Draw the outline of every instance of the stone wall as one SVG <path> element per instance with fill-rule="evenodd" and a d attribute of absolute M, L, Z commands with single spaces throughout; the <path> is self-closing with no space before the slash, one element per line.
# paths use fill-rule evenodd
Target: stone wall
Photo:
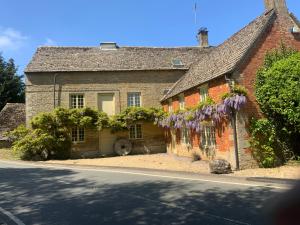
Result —
<path fill-rule="evenodd" d="M 10 143 L 4 135 L 5 132 L 14 130 L 16 128 L 20 125 L 25 123 L 25 104 L 21 103 L 7 103 L 0 113 L 0 148 L 3 147 L 9 147 L 11 143 Z"/>
<path fill-rule="evenodd" d="M 184 71 L 129 71 L 127 72 L 98 72 L 76 73 L 59 73 L 56 78 L 56 105 L 67 108 L 70 108 L 70 94 L 79 93 L 84 94 L 85 100 L 85 106 L 91 108 L 98 109 L 98 94 L 105 93 L 114 93 L 115 99 L 115 112 L 118 113 L 127 107 L 127 92 L 141 92 L 141 105 L 144 107 L 161 107 L 160 100 L 163 96 L 165 90 L 170 88 L 184 73 Z M 54 110 L 54 100 L 53 87 L 54 73 L 28 73 L 26 77 L 26 120 L 28 125 L 31 118 L 40 113 Z M 164 142 L 162 145 L 163 135 L 161 130 L 157 128 L 147 126 L 144 130 L 145 133 L 144 140 L 134 141 L 134 149 L 133 153 L 142 153 L 147 145 L 151 147 L 151 152 L 165 152 L 166 148 Z M 86 142 L 73 145 L 73 156 L 87 155 L 85 157 L 101 155 L 99 148 L 101 138 L 99 141 L 99 132 L 94 130 L 86 130 Z M 128 137 L 128 132 L 122 135 Z M 115 138 L 119 137 L 116 134 Z"/>

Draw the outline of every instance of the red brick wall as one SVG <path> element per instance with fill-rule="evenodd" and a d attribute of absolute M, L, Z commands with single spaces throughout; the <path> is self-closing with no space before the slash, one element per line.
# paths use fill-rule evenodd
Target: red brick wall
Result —
<path fill-rule="evenodd" d="M 268 30 L 268 33 L 266 33 L 252 51 L 251 55 L 244 63 L 240 70 L 241 76 L 240 83 L 247 88 L 249 93 L 248 98 L 249 100 L 245 109 L 250 116 L 261 116 L 260 111 L 254 96 L 254 86 L 257 70 L 262 66 L 266 53 L 271 50 L 279 47 L 282 41 L 286 45 L 294 48 L 300 50 L 300 36 L 294 36 L 289 30 L 292 26 L 291 20 L 283 16 L 279 16 L 274 23 Z"/>

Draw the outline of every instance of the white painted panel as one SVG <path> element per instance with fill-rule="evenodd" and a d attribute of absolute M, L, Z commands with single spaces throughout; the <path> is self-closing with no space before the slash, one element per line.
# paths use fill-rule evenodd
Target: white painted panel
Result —
<path fill-rule="evenodd" d="M 99 110 L 100 110 L 108 114 L 109 116 L 114 115 L 115 115 L 115 107 L 114 94 L 110 93 L 104 94 L 99 94 Z"/>

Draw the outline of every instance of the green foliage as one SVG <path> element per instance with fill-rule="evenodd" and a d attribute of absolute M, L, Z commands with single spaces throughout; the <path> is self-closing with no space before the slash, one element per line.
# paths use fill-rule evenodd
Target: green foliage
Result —
<path fill-rule="evenodd" d="M 17 67 L 16 67 L 13 59 L 9 59 L 7 63 L 2 56 L 0 55 L 0 111 L 6 104 L 7 103 L 21 103 L 25 102 L 25 93 L 24 95 L 25 86 L 21 79 L 23 78 L 19 76 L 17 74 Z"/>
<path fill-rule="evenodd" d="M 274 126 L 268 119 L 264 119 L 256 120 L 252 119 L 251 124 L 250 130 L 251 136 L 250 142 L 253 152 L 254 156 L 262 168 L 263 167 L 268 168 L 275 167 L 282 164 L 285 161 L 282 145 L 278 139 L 277 136 L 276 130 Z"/>
<path fill-rule="evenodd" d="M 123 111 L 119 114 L 111 118 L 109 126 L 111 129 L 113 133 L 120 131 L 123 131 L 128 129 L 130 125 L 134 124 L 139 121 L 143 121 L 154 122 L 157 118 L 161 118 L 165 113 L 160 109 L 153 108 L 133 107 L 129 107 Z"/>
<path fill-rule="evenodd" d="M 210 97 L 208 96 L 205 101 L 201 102 L 195 106 L 193 107 L 187 108 L 186 111 L 195 111 L 199 109 L 202 109 L 207 106 L 212 106 L 216 104 L 214 100 Z"/>
<path fill-rule="evenodd" d="M 70 132 L 73 127 L 93 128 L 97 128 L 101 129 L 109 125 L 109 118 L 105 113 L 96 111 L 89 108 L 79 109 L 72 109 L 56 108 L 53 112 L 47 113 L 41 113 L 32 119 L 31 124 L 32 129 L 29 130 L 22 126 L 13 131 L 9 135 L 13 141 L 13 149 L 20 154 L 22 159 L 28 160 L 37 159 L 41 160 L 54 159 L 66 159 L 70 157 L 71 149 L 71 144 Z"/>
<path fill-rule="evenodd" d="M 286 47 L 282 45 L 279 50 L 275 50 L 267 54 L 263 67 L 258 72 L 255 87 L 256 87 L 255 94 L 261 109 L 264 114 L 274 125 L 280 138 L 288 143 L 291 143 L 292 148 L 299 153 L 300 123 L 300 53 Z"/>
<path fill-rule="evenodd" d="M 226 100 L 224 99 L 232 97 L 236 95 L 240 95 L 247 96 L 248 94 L 247 89 L 244 87 L 240 85 L 234 85 L 234 87 L 232 89 L 230 93 L 224 93 L 221 97 L 222 100 Z"/>
<path fill-rule="evenodd" d="M 17 151 L 23 160 L 28 160 L 66 159 L 70 157 L 72 143 L 71 142 L 70 132 L 73 127 L 78 127 L 94 129 L 97 128 L 100 130 L 104 128 L 111 128 L 112 132 L 115 132 L 125 130 L 132 124 L 138 121 L 145 121 L 154 122 L 156 118 L 162 117 L 165 113 L 161 110 L 153 108 L 148 109 L 139 107 L 129 107 L 120 114 L 113 117 L 109 118 L 106 113 L 100 112 L 89 108 L 79 109 L 72 109 L 56 108 L 53 112 L 45 113 L 41 113 L 32 119 L 31 124 L 32 129 L 26 129 L 23 125 L 8 134 L 13 142 L 13 148 L 16 153 Z"/>
<path fill-rule="evenodd" d="M 4 135 L 8 137 L 10 142 L 12 142 L 12 143 L 23 138 L 29 133 L 30 133 L 30 130 L 25 127 L 25 125 L 21 125 L 19 126 L 15 129 L 12 131 L 8 132 L 7 131 Z"/>

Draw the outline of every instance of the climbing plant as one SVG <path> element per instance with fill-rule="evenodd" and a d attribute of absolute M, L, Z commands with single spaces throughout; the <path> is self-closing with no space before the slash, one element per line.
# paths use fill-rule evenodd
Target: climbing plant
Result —
<path fill-rule="evenodd" d="M 219 124 L 221 121 L 230 117 L 234 111 L 239 111 L 246 103 L 246 98 L 247 94 L 246 89 L 240 86 L 236 86 L 230 93 L 226 93 L 222 95 L 222 103 L 215 103 L 211 98 L 207 98 L 207 100 L 201 103 L 195 107 L 184 110 L 180 110 L 173 113 L 169 113 L 156 119 L 156 123 L 161 127 L 169 129 L 169 128 L 173 128 L 177 129 L 186 128 L 194 130 L 197 132 L 200 132 L 202 127 L 200 122 L 211 120 L 215 124 Z"/>

